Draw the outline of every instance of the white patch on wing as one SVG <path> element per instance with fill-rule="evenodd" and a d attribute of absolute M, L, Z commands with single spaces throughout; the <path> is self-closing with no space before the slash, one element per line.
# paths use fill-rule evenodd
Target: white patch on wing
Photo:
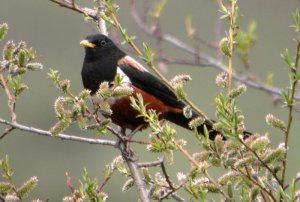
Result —
<path fill-rule="evenodd" d="M 140 70 L 143 71 L 149 72 L 148 71 L 143 65 L 142 65 L 137 61 L 131 57 L 127 55 L 126 57 L 125 55 L 125 60 L 126 60 L 133 64 L 134 66 L 135 67 Z"/>
<path fill-rule="evenodd" d="M 119 74 L 120 75 L 122 79 L 121 84 L 125 84 L 126 85 L 131 84 L 131 81 L 129 77 L 122 71 L 120 67 L 117 67 L 117 74 Z"/>

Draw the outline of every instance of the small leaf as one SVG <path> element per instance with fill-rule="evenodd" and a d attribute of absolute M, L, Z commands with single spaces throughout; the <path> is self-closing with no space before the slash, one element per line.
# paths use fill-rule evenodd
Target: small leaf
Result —
<path fill-rule="evenodd" d="M 273 73 L 269 73 L 266 78 L 265 80 L 265 84 L 269 86 L 272 86 L 273 84 L 273 80 L 274 74 Z"/>
<path fill-rule="evenodd" d="M 13 58 L 13 52 L 15 47 L 15 43 L 14 45 L 13 41 L 8 41 L 5 45 L 4 49 L 4 53 L 3 56 L 4 54 L 4 59 L 8 61 L 11 61 Z"/>
<path fill-rule="evenodd" d="M 20 50 L 18 54 L 18 63 L 20 67 L 24 67 L 26 62 L 26 54 L 24 50 Z"/>
<path fill-rule="evenodd" d="M 8 29 L 8 25 L 5 23 L 1 24 L 0 25 L 0 41 L 4 38 L 7 33 Z"/>
<path fill-rule="evenodd" d="M 145 181 L 147 182 L 151 182 L 152 178 L 151 179 L 151 175 L 148 169 L 146 168 L 142 168 L 142 172 L 144 176 Z"/>
<path fill-rule="evenodd" d="M 293 67 L 290 56 L 287 48 L 284 53 L 281 54 L 281 56 L 285 62 L 288 66 L 288 67 L 292 68 Z"/>
<path fill-rule="evenodd" d="M 187 34 L 189 37 L 193 37 L 195 35 L 196 31 L 192 24 L 192 18 L 191 16 L 187 16 L 185 19 L 185 26 Z"/>
<path fill-rule="evenodd" d="M 154 9 L 150 12 L 150 15 L 155 18 L 159 18 L 161 15 L 168 1 L 169 0 L 160 0 L 159 4 L 158 2 Z"/>
<path fill-rule="evenodd" d="M 154 54 L 151 48 L 148 44 L 144 43 L 143 42 L 143 46 L 144 54 L 142 58 L 145 62 L 150 64 L 152 63 L 154 58 Z"/>

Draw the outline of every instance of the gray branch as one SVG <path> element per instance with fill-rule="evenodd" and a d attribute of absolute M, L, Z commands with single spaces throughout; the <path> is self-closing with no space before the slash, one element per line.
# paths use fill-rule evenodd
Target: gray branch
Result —
<path fill-rule="evenodd" d="M 203 53 L 200 53 L 194 48 L 181 41 L 177 38 L 169 34 L 162 34 L 158 36 L 155 33 L 151 28 L 146 25 L 146 24 L 138 14 L 135 6 L 137 2 L 134 0 L 130 0 L 131 13 L 132 17 L 136 23 L 138 27 L 142 30 L 148 35 L 154 38 L 160 37 L 160 39 L 173 45 L 178 48 L 194 55 L 197 55 L 201 62 L 201 64 L 193 64 L 196 65 L 203 66 L 202 63 L 206 66 L 210 66 L 215 68 L 220 71 L 228 73 L 228 69 L 226 65 L 212 57 Z M 258 79 L 251 79 L 246 76 L 242 74 L 234 73 L 233 75 L 233 79 L 250 87 L 265 91 L 269 94 L 278 98 L 283 102 L 281 95 L 281 89 L 276 87 L 268 86 Z M 300 100 L 300 96 L 295 96 L 295 100 Z"/>
<path fill-rule="evenodd" d="M 150 202 L 149 197 L 148 199 L 148 194 L 146 190 L 146 186 L 141 176 L 141 174 L 137 164 L 130 159 L 123 155 L 123 157 L 130 171 L 131 175 L 133 179 L 139 195 L 140 200 L 143 202 Z"/>
<path fill-rule="evenodd" d="M 68 140 L 78 142 L 82 142 L 92 144 L 96 144 L 112 146 L 116 146 L 117 145 L 117 141 L 99 139 L 87 138 L 72 135 L 64 134 L 52 135 L 51 132 L 32 127 L 29 127 L 21 124 L 15 123 L 10 122 L 0 118 L 0 123 L 22 131 L 28 132 L 34 134 L 51 137 L 55 138 L 59 138 L 63 140 Z"/>

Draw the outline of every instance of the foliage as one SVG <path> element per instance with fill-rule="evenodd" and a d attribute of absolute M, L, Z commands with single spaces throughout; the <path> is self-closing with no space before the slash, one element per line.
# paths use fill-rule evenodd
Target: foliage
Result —
<path fill-rule="evenodd" d="M 219 42 L 219 48 L 225 57 L 228 68 L 227 72 L 220 73 L 216 78 L 216 85 L 221 88 L 215 99 L 216 114 L 217 120 L 213 124 L 214 129 L 221 133 L 213 140 L 209 140 L 209 133 L 206 126 L 204 134 L 198 134 L 196 128 L 209 121 L 204 113 L 198 109 L 189 99 L 184 89 L 186 82 L 192 79 L 190 75 L 177 75 L 170 81 L 163 77 L 154 65 L 156 57 L 150 45 L 143 43 L 143 53 L 138 47 L 128 32 L 120 23 L 117 17 L 118 7 L 113 0 L 94 0 L 95 5 L 101 4 L 103 8 L 95 8 L 95 15 L 86 12 L 74 2 L 52 0 L 58 4 L 84 14 L 92 20 L 98 23 L 102 18 L 109 25 L 117 29 L 125 42 L 129 44 L 136 53 L 162 80 L 177 96 L 179 100 L 188 103 L 183 113 L 188 118 L 193 110 L 201 115 L 190 121 L 189 125 L 195 135 L 195 139 L 201 150 L 194 153 L 189 152 L 189 143 L 184 139 L 177 138 L 177 131 L 168 122 L 160 120 L 157 112 L 149 108 L 140 94 L 132 95 L 133 88 L 123 85 L 123 76 L 118 74 L 112 83 L 105 82 L 101 83 L 93 98 L 99 104 L 91 106 L 87 103 L 90 93 L 87 89 L 75 94 L 71 90 L 71 82 L 67 79 L 61 79 L 59 71 L 51 69 L 48 74 L 55 87 L 61 91 L 61 96 L 54 101 L 54 109 L 58 122 L 49 130 L 55 138 L 73 124 L 77 124 L 81 130 L 90 130 L 95 131 L 95 140 L 101 140 L 100 135 L 116 139 L 114 146 L 120 151 L 121 155 L 112 160 L 105 168 L 103 182 L 99 183 L 97 179 L 92 179 L 85 168 L 82 179 L 76 189 L 72 183 L 70 177 L 67 173 L 67 184 L 71 192 L 69 196 L 64 197 L 63 201 L 91 201 L 95 202 L 106 201 L 110 193 L 104 193 L 103 189 L 116 171 L 126 179 L 121 191 L 127 191 L 134 187 L 145 190 L 149 199 L 161 201 L 169 199 L 183 201 L 185 196 L 191 201 L 206 201 L 215 197 L 227 201 L 294 201 L 299 200 L 299 192 L 297 188 L 300 178 L 299 174 L 290 181 L 286 182 L 287 157 L 290 132 L 293 122 L 293 111 L 298 103 L 295 101 L 300 75 L 298 70 L 300 54 L 300 21 L 299 10 L 293 14 L 294 24 L 296 34 L 296 54 L 293 58 L 287 50 L 281 55 L 288 68 L 290 82 L 288 87 L 282 91 L 282 99 L 288 112 L 287 120 L 283 121 L 271 114 L 266 115 L 266 122 L 271 126 L 280 130 L 284 135 L 284 141 L 276 146 L 271 147 L 271 140 L 267 134 L 255 134 L 244 136 L 247 132 L 242 111 L 238 106 L 238 101 L 241 96 L 247 96 L 247 88 L 245 84 L 234 85 L 233 80 L 235 73 L 232 61 L 238 56 L 247 68 L 249 54 L 256 41 L 256 26 L 255 22 L 250 23 L 247 31 L 241 30 L 239 26 L 240 12 L 236 0 L 218 1 L 222 15 L 221 19 L 226 19 L 228 23 L 228 30 Z M 4 44 L 3 57 L 0 63 L 0 84 L 7 97 L 12 119 L 10 124 L 12 128 L 5 131 L 3 137 L 16 127 L 16 107 L 17 99 L 29 87 L 22 82 L 26 73 L 33 70 L 42 69 L 42 65 L 34 61 L 36 57 L 36 52 L 22 41 L 16 44 L 11 40 Z M 135 132 L 128 134 L 113 129 L 109 116 L 114 112 L 110 109 L 109 100 L 119 98 L 130 95 L 131 105 L 151 128 L 147 141 L 138 141 L 133 138 Z M 18 188 L 13 182 L 14 175 L 6 155 L 0 162 L 3 178 L 0 182 L 0 201 L 19 201 L 25 199 L 31 192 L 37 184 L 37 177 L 31 177 Z M 170 165 L 175 161 L 174 155 L 182 154 L 190 163 L 190 167 L 187 171 L 177 170 L 177 180 L 171 180 L 165 165 L 165 158 Z M 166 157 L 157 161 L 142 163 L 136 161 L 134 152 L 131 147 L 132 143 L 142 144 L 149 153 L 158 154 Z M 154 5 L 149 14 L 157 24 L 169 1 L 163 0 Z M 187 34 L 197 41 L 197 33 L 192 26 L 192 21 L 190 16 L 186 21 Z M 0 24 L 0 41 L 4 38 L 8 30 L 8 24 Z M 218 170 L 221 174 L 215 177 L 210 174 L 212 170 Z M 151 167 L 159 166 L 160 170 L 153 174 Z M 136 166 L 140 175 L 131 167 L 132 163 Z M 141 177 L 142 186 L 138 181 L 137 177 Z M 91 140 L 82 139 L 82 141 L 91 142 Z M 99 113 L 105 116 L 100 118 Z M 184 191 L 184 197 L 180 196 Z"/>

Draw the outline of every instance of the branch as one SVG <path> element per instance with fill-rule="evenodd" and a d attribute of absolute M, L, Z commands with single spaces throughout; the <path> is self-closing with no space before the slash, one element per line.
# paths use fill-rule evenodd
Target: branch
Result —
<path fill-rule="evenodd" d="M 146 190 L 145 184 L 141 176 L 140 171 L 138 167 L 137 163 L 133 162 L 132 159 L 128 158 L 125 153 L 121 151 L 123 158 L 125 161 L 130 171 L 131 175 L 133 179 L 140 198 L 141 202 L 150 202 L 149 197 L 148 199 L 148 194 Z"/>
<path fill-rule="evenodd" d="M 76 136 L 65 134 L 52 135 L 51 132 L 45 130 L 37 129 L 39 128 L 30 127 L 20 124 L 7 121 L 1 118 L 0 119 L 0 123 L 6 125 L 11 126 L 12 128 L 27 132 L 39 135 L 51 137 L 55 138 L 59 138 L 63 140 L 68 140 L 78 142 L 82 142 L 92 144 L 97 144 L 111 146 L 115 146 L 117 145 L 117 141 L 99 139 L 87 138 Z"/>
<path fill-rule="evenodd" d="M 11 118 L 12 122 L 16 122 L 17 115 L 16 114 L 15 108 L 16 104 L 15 99 L 16 99 L 15 96 L 12 96 L 8 88 L 7 83 L 5 80 L 5 79 L 1 73 L 0 75 L 0 82 L 2 85 L 5 91 L 8 101 L 8 105 L 10 109 L 11 113 Z"/>
<path fill-rule="evenodd" d="M 202 63 L 203 62 L 204 62 L 206 66 L 210 66 L 215 68 L 220 71 L 228 73 L 228 68 L 220 61 L 219 61 L 212 57 L 203 53 L 200 53 L 194 48 L 181 41 L 175 37 L 169 34 L 160 34 L 161 40 L 162 40 L 171 44 L 178 48 L 194 55 L 197 54 Z M 282 101 L 281 96 L 281 89 L 279 88 L 266 85 L 258 79 L 251 79 L 244 75 L 236 73 L 233 73 L 232 78 L 233 76 L 233 79 L 246 85 L 250 87 L 258 89 L 266 92 L 267 93 L 280 98 L 281 102 Z M 138 27 L 142 30 L 148 35 L 154 38 L 156 38 L 157 37 L 153 31 L 152 32 L 151 28 L 146 25 L 138 14 L 135 5 L 136 5 L 136 1 L 134 0 L 130 0 L 130 4 L 131 14 Z M 300 96 L 295 96 L 295 100 L 300 100 Z"/>
<path fill-rule="evenodd" d="M 160 166 L 164 161 L 164 157 L 162 156 L 163 157 L 159 157 L 158 160 L 154 161 L 141 163 L 137 163 L 137 165 L 139 168 L 150 167 Z"/>
<path fill-rule="evenodd" d="M 72 10 L 81 14 L 83 14 L 97 21 L 98 21 L 98 17 L 95 11 L 91 9 L 87 8 L 80 7 L 80 6 L 74 3 L 74 1 L 64 0 L 48 0 L 62 7 Z"/>
<path fill-rule="evenodd" d="M 172 142 L 173 142 L 176 146 L 188 159 L 195 167 L 200 168 L 201 168 L 201 167 L 188 152 L 181 147 L 177 142 L 173 140 Z M 220 192 L 226 199 L 230 201 L 230 197 L 223 191 L 218 183 L 209 175 L 207 171 L 204 171 L 203 173 L 209 180 L 209 181 L 217 187 L 218 187 L 218 188 Z"/>

